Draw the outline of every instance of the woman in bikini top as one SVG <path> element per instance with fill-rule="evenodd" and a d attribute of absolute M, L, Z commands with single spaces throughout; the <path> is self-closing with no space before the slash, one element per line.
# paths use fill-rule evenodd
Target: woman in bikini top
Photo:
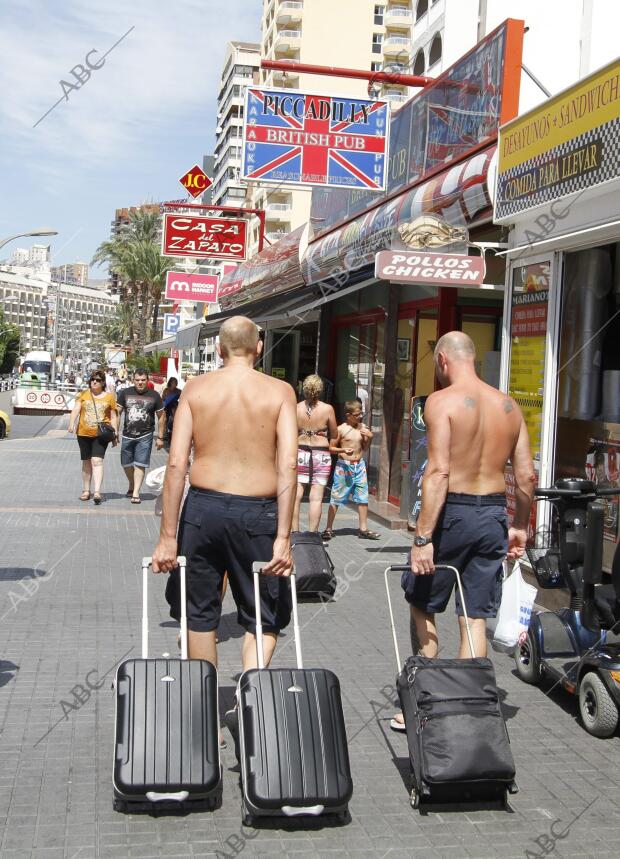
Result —
<path fill-rule="evenodd" d="M 337 425 L 333 407 L 319 399 L 323 391 L 323 383 L 319 376 L 313 374 L 304 379 L 303 386 L 304 399 L 297 407 L 298 437 L 299 437 L 298 488 L 293 517 L 293 530 L 299 530 L 299 521 L 300 507 L 305 485 L 309 485 L 308 529 L 317 532 L 320 522 L 323 491 L 328 480 L 331 467 L 331 456 L 329 452 L 330 438 L 337 438 Z"/>

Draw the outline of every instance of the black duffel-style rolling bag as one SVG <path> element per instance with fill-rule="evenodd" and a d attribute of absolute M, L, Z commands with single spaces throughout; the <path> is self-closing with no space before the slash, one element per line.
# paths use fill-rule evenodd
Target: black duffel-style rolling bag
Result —
<path fill-rule="evenodd" d="M 472 659 L 431 658 L 414 655 L 401 664 L 395 630 L 388 578 L 390 572 L 404 572 L 410 570 L 410 566 L 392 566 L 385 569 L 385 579 L 398 671 L 396 683 L 404 717 L 413 779 L 410 804 L 417 809 L 421 802 L 466 802 L 499 800 L 505 804 L 509 793 L 516 793 L 515 767 L 505 722 L 501 711 L 493 664 L 488 658 L 476 658 L 459 574 L 455 567 L 436 565 L 454 573 L 461 598 Z"/>
<path fill-rule="evenodd" d="M 297 592 L 299 598 L 328 600 L 332 599 L 336 590 L 337 582 L 334 572 L 334 566 L 325 547 L 320 533 L 307 531 L 292 531 L 291 536 L 291 548 L 295 569 Z"/>

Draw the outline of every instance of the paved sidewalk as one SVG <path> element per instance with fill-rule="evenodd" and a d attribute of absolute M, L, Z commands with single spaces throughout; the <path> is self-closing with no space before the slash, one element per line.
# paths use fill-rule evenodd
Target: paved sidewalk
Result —
<path fill-rule="evenodd" d="M 17 438 L 0 442 L 0 859 L 93 859 L 97 857 L 298 857 L 473 857 L 612 856 L 620 851 L 620 739 L 595 740 L 580 727 L 574 702 L 563 694 L 526 686 L 515 677 L 509 657 L 493 655 L 516 762 L 520 793 L 511 799 L 511 810 L 457 808 L 421 814 L 410 809 L 406 785 L 408 765 L 405 737 L 389 731 L 395 669 L 383 580 L 384 566 L 402 560 L 411 540 L 406 533 L 383 530 L 381 542 L 371 543 L 357 539 L 353 514 L 340 512 L 330 551 L 338 572 L 348 585 L 336 604 L 300 606 L 305 664 L 329 667 L 337 672 L 342 686 L 354 781 L 350 823 L 339 827 L 324 821 L 263 823 L 257 830 L 241 826 L 239 779 L 231 743 L 225 753 L 223 806 L 215 812 L 176 816 L 125 816 L 112 811 L 113 695 L 110 687 L 114 666 L 127 655 L 140 653 L 140 558 L 152 551 L 158 528 L 151 497 L 136 509 L 123 497 L 126 487 L 117 448 L 106 457 L 105 505 L 80 504 L 79 458 L 75 439 L 43 433 L 35 438 Z M 220 634 L 221 709 L 229 706 L 239 665 L 240 629 L 228 594 Z M 151 653 L 174 652 L 176 632 L 163 597 L 164 577 L 151 580 Z M 401 648 L 408 653 L 408 623 L 396 576 L 393 583 Z M 439 623 L 445 654 L 456 652 L 456 623 L 450 612 Z M 294 657 L 291 634 L 286 634 L 277 652 L 274 664 L 290 664 Z M 165 456 L 156 454 L 151 465 L 164 464 Z"/>

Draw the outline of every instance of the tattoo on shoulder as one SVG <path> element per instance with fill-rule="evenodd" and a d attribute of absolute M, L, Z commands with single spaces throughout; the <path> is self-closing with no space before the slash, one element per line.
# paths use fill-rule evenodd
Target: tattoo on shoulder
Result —
<path fill-rule="evenodd" d="M 476 401 L 473 397 L 466 396 L 464 399 L 464 404 L 466 408 L 471 409 L 475 408 L 476 406 Z"/>
<path fill-rule="evenodd" d="M 503 408 L 505 413 L 507 414 L 513 411 L 514 409 L 514 404 L 512 400 L 510 399 L 505 399 L 503 402 Z"/>

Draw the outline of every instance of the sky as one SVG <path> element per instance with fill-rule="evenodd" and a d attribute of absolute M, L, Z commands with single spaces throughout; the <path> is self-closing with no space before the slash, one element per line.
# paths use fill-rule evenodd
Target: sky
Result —
<path fill-rule="evenodd" d="M 227 40 L 259 41 L 262 0 L 109 0 L 1 0 L 0 15 L 0 238 L 45 227 L 58 230 L 59 235 L 48 239 L 19 239 L 6 246 L 0 255 L 7 258 L 12 250 L 36 242 L 51 243 L 52 265 L 90 260 L 99 243 L 108 238 L 116 208 L 186 196 L 177 179 L 214 149 L 217 93 Z M 78 65 L 99 64 L 104 53 L 127 34 L 78 89 L 62 88 L 60 82 L 77 83 L 70 71 Z M 35 127 L 36 122 L 61 98 L 60 103 Z M 106 271 L 95 267 L 90 276 L 103 277 Z"/>

